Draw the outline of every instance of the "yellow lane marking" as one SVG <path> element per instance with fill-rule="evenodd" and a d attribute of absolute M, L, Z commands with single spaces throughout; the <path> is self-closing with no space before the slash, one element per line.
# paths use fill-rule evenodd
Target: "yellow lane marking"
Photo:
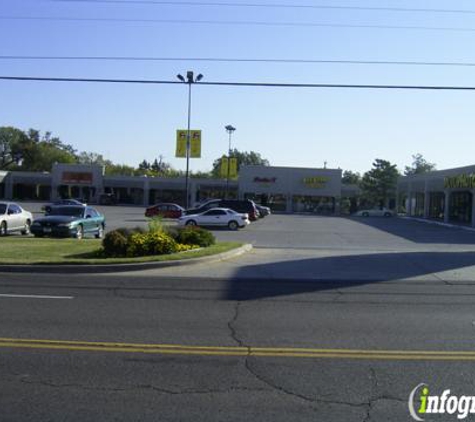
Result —
<path fill-rule="evenodd" d="M 193 346 L 166 344 L 152 344 L 130 343 L 73 341 L 5 338 L 0 338 L 0 348 L 14 348 L 60 350 L 77 351 L 106 352 L 186 355 L 219 356 L 244 356 L 267 357 L 310 358 L 394 360 L 444 360 L 475 361 L 475 351 L 434 351 L 412 350 L 372 350 L 350 349 L 323 349 L 301 348 L 284 348 L 224 346 Z"/>

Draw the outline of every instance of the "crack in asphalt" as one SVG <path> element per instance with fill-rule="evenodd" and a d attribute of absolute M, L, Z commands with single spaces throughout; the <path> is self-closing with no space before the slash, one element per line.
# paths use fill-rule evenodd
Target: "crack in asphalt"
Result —
<path fill-rule="evenodd" d="M 234 307 L 234 313 L 227 325 L 229 329 L 231 338 L 237 343 L 239 347 L 247 348 L 247 353 L 244 357 L 244 367 L 249 374 L 255 379 L 270 388 L 262 391 L 275 391 L 300 400 L 310 404 L 320 403 L 329 404 L 345 405 L 352 407 L 358 407 L 367 406 L 366 402 L 361 404 L 360 403 L 344 402 L 340 401 L 319 399 L 315 397 L 309 397 L 305 395 L 296 393 L 276 384 L 257 373 L 257 371 L 251 367 L 250 358 L 252 357 L 250 354 L 251 350 L 250 346 L 246 345 L 242 339 L 238 335 L 236 326 L 238 321 L 238 319 L 242 312 L 241 306 L 241 302 L 237 301 Z"/>
<path fill-rule="evenodd" d="M 40 385 L 45 387 L 61 389 L 62 388 L 73 388 L 88 391 L 113 392 L 128 392 L 136 390 L 151 390 L 160 394 L 175 395 L 196 395 L 219 394 L 224 394 L 236 391 L 251 392 L 268 392 L 268 389 L 243 387 L 233 387 L 233 386 L 223 389 L 215 389 L 211 388 L 201 389 L 188 389 L 178 390 L 168 389 L 150 384 L 142 384 L 125 387 L 96 387 L 79 384 L 69 383 L 56 383 L 51 381 L 39 380 L 29 380 L 24 377 L 18 381 L 22 383 L 30 385 Z"/>
<path fill-rule="evenodd" d="M 237 333 L 235 326 L 239 317 L 241 302 L 237 301 L 233 309 L 234 311 L 233 317 L 231 319 L 227 324 L 228 327 L 230 331 L 230 335 L 233 341 L 237 343 L 239 347 L 245 347 L 247 348 L 247 352 L 249 355 L 250 351 L 249 347 L 245 346 L 243 343 L 243 341 L 238 338 Z"/>
<path fill-rule="evenodd" d="M 371 418 L 371 413 L 373 410 L 376 403 L 382 401 L 395 401 L 403 403 L 407 403 L 407 400 L 401 399 L 397 397 L 390 396 L 386 394 L 382 394 L 375 396 L 374 395 L 373 391 L 370 392 L 371 396 L 367 403 L 362 403 L 367 406 L 366 415 L 363 422 L 370 422 Z M 372 367 L 370 367 L 370 378 L 373 382 L 372 387 L 371 385 L 371 390 L 378 390 L 379 386 L 378 385 L 378 379 L 376 370 Z"/>

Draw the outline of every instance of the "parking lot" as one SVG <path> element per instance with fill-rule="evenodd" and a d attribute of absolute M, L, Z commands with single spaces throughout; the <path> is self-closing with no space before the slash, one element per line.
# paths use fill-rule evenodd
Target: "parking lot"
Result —
<path fill-rule="evenodd" d="M 475 232 L 456 228 L 444 227 L 401 218 L 355 217 L 349 218 L 325 216 L 274 214 L 254 222 L 245 228 L 235 232 L 224 229 L 212 229 L 218 240 L 225 241 L 233 240 L 253 244 L 254 248 L 298 251 L 325 250 L 332 251 L 440 251 L 475 250 Z M 144 215 L 144 207 L 120 206 L 98 206 L 97 209 L 106 216 L 107 231 L 122 227 L 147 227 L 148 220 Z M 42 203 L 25 203 L 19 203 L 36 216 L 42 215 Z M 176 225 L 174 220 L 164 220 L 165 224 Z"/>

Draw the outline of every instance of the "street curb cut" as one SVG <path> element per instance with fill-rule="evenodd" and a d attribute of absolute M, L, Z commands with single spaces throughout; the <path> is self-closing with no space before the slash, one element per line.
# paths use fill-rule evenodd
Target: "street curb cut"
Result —
<path fill-rule="evenodd" d="M 116 264 L 101 264 L 97 265 L 93 264 L 73 265 L 43 265 L 39 264 L 21 265 L 0 265 L 0 272 L 11 273 L 29 273 L 76 274 L 92 274 L 122 272 L 147 270 L 179 266 L 194 265 L 204 263 L 208 263 L 225 260 L 239 256 L 253 249 L 252 244 L 244 244 L 241 247 L 217 254 L 203 257 L 178 260 L 154 262 Z"/>

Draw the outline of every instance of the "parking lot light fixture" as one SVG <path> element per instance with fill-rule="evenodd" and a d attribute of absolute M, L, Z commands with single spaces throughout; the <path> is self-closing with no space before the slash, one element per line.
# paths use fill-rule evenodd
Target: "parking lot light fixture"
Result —
<path fill-rule="evenodd" d="M 182 82 L 188 84 L 188 111 L 187 128 L 186 151 L 186 164 L 185 187 L 185 207 L 189 209 L 189 170 L 190 148 L 190 141 L 191 111 L 191 85 L 202 80 L 203 76 L 202 74 L 198 74 L 196 78 L 194 78 L 194 71 L 187 71 L 186 75 L 186 79 L 180 74 L 177 75 L 177 78 Z"/>
<path fill-rule="evenodd" d="M 228 199 L 229 191 L 230 167 L 230 160 L 232 151 L 231 148 L 231 141 L 232 135 L 236 128 L 231 125 L 226 125 L 225 128 L 229 136 L 228 155 L 228 156 L 227 177 L 225 198 Z"/>

